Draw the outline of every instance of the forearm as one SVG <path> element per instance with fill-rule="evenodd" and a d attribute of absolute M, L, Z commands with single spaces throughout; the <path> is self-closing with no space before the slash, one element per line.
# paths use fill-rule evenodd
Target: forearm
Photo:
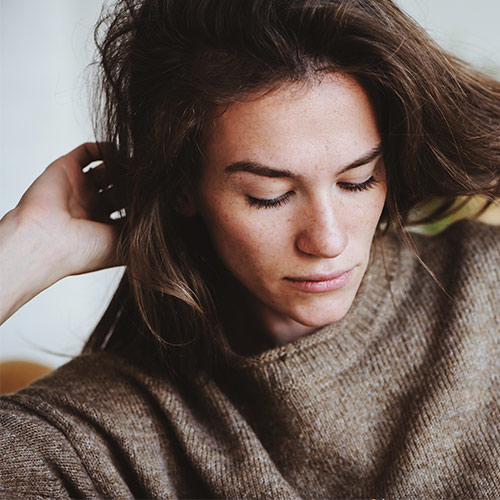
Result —
<path fill-rule="evenodd" d="M 18 211 L 14 209 L 3 217 L 0 221 L 0 325 L 20 308 L 39 293 L 63 277 L 62 264 L 55 252 L 54 242 L 48 241 L 47 235 L 42 232 L 35 224 L 30 224 L 23 220 Z"/>

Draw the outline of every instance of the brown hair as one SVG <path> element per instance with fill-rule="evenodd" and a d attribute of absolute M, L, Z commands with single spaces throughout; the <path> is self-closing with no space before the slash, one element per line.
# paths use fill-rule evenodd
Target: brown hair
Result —
<path fill-rule="evenodd" d="M 121 0 L 103 16 L 96 30 L 100 73 L 99 139 L 113 145 L 105 161 L 108 167 L 123 184 L 123 204 L 127 214 L 119 248 L 127 265 L 125 275 L 109 308 L 87 344 L 85 350 L 112 349 L 135 342 L 152 342 L 168 359 L 168 364 L 175 372 L 193 376 L 200 368 L 209 369 L 217 355 L 228 350 L 223 331 L 217 277 L 220 272 L 200 220 L 182 218 L 175 210 L 177 195 L 186 184 L 195 183 L 203 153 L 203 128 L 214 107 L 231 104 L 252 92 L 273 89 L 282 83 L 305 80 L 315 71 L 343 72 L 354 77 L 369 95 L 378 119 L 389 191 L 383 217 L 389 224 L 404 224 L 412 206 L 429 198 L 480 194 L 493 199 L 499 195 L 500 121 L 500 83 L 471 69 L 436 45 L 426 33 L 389 0 Z"/>

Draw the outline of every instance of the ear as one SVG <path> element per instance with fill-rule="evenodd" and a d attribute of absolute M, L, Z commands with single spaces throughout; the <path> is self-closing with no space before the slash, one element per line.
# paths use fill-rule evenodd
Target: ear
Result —
<path fill-rule="evenodd" d="M 197 214 L 198 210 L 197 210 L 195 194 L 192 188 L 185 186 L 178 194 L 175 201 L 174 208 L 178 213 L 184 217 L 192 217 Z"/>

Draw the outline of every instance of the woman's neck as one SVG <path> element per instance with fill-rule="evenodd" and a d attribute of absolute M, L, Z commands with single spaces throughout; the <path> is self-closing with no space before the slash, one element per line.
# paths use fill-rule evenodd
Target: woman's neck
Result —
<path fill-rule="evenodd" d="M 239 354 L 246 355 L 253 355 L 273 347 L 286 344 L 311 333 L 318 328 L 303 325 L 292 319 L 278 314 L 263 303 L 240 285 L 233 277 L 229 277 L 225 287 L 225 296 L 223 300 L 224 306 L 224 326 L 231 348 Z"/>

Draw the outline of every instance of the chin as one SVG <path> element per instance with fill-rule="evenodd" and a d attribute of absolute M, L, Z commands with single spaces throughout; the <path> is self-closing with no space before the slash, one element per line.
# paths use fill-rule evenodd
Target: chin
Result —
<path fill-rule="evenodd" d="M 327 304 L 320 307 L 308 308 L 302 308 L 295 313 L 290 315 L 295 321 L 307 327 L 314 328 L 322 327 L 332 323 L 338 322 L 344 318 L 348 312 L 352 304 L 353 300 L 347 300 L 342 304 L 337 303 L 329 305 Z"/>

